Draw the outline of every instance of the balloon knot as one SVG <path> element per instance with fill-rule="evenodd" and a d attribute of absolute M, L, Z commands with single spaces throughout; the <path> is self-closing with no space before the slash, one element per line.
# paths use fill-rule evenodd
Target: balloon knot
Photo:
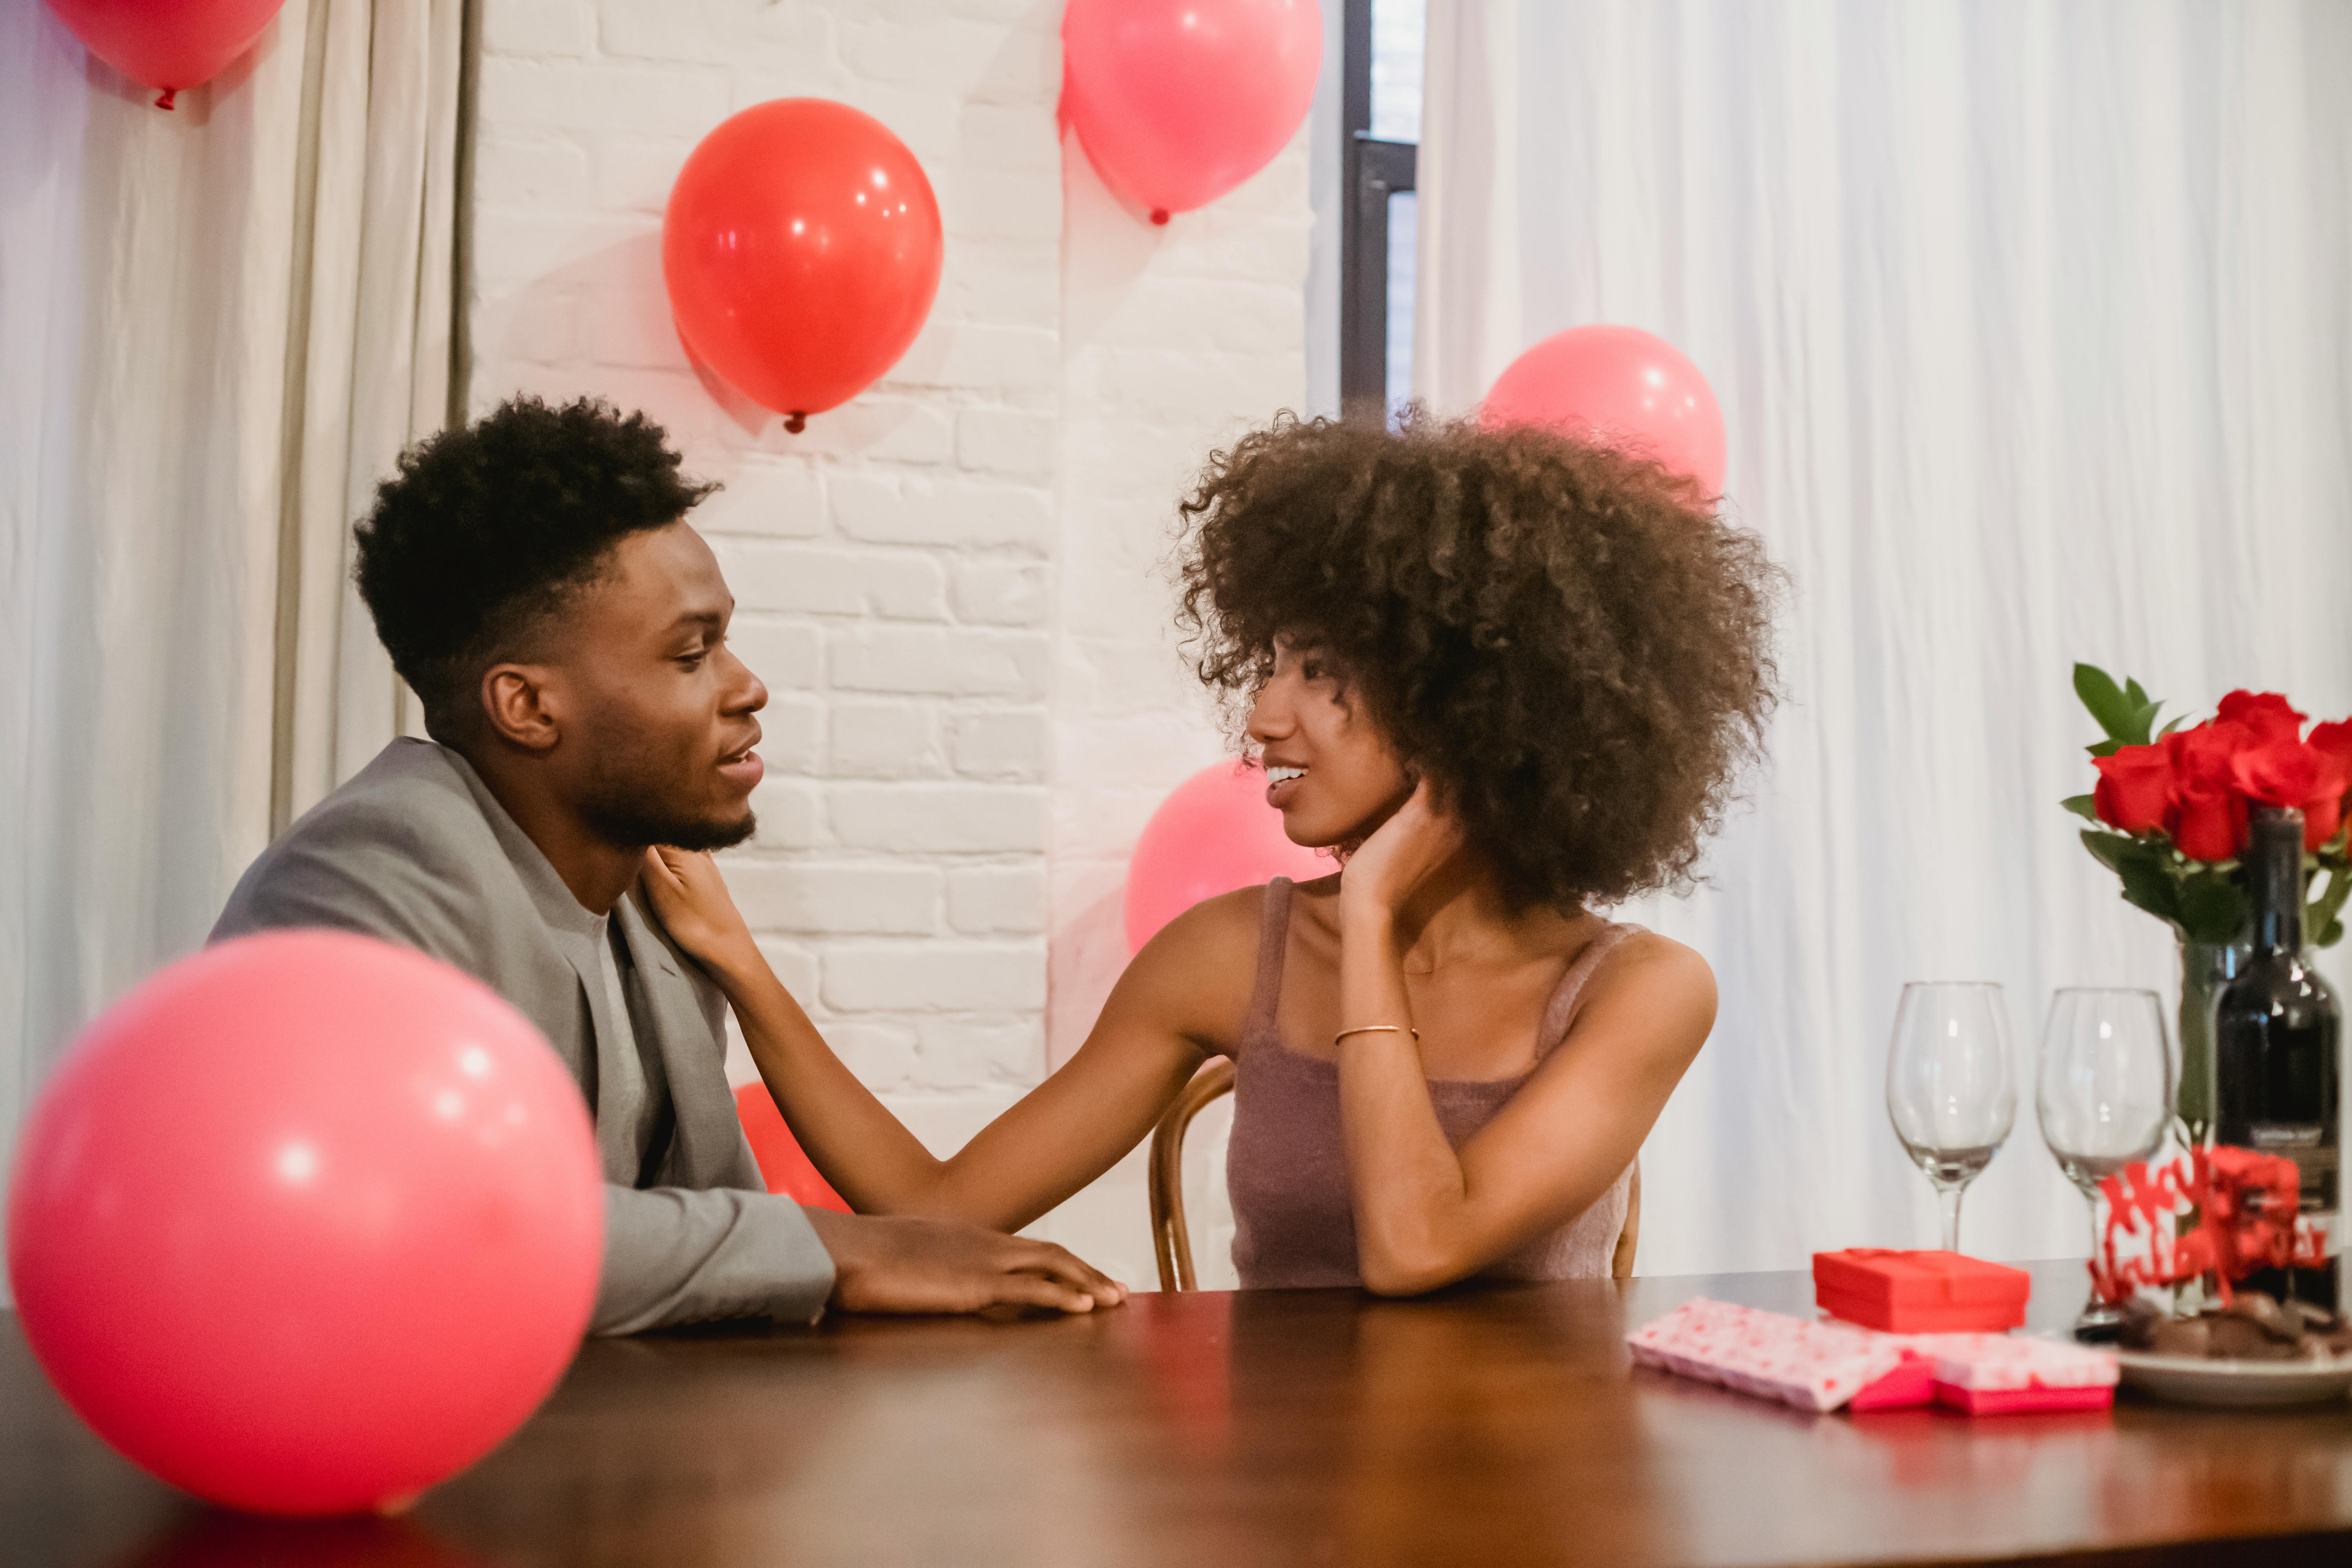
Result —
<path fill-rule="evenodd" d="M 783 427 L 790 433 L 796 434 L 802 433 L 806 427 L 806 418 L 804 413 L 796 411 L 787 414 Z"/>
<path fill-rule="evenodd" d="M 1150 221 L 1156 226 L 1165 226 L 1170 222 L 1171 215 L 1167 209 L 1161 208 L 1153 208 L 1150 213 Z"/>
<path fill-rule="evenodd" d="M 175 107 L 174 101 L 176 88 L 165 88 L 161 89 L 160 94 L 153 106 L 165 110 L 173 110 Z"/>

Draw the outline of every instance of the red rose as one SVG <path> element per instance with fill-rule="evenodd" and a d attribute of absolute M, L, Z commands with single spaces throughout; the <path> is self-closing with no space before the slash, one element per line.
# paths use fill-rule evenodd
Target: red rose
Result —
<path fill-rule="evenodd" d="M 2101 820 L 2125 833 L 2137 833 L 2163 828 L 2170 807 L 2174 779 L 2173 763 L 2163 746 L 2152 745 L 2125 745 L 2110 755 L 2093 759 L 2100 777 L 2094 792 L 2094 809 Z"/>
<path fill-rule="evenodd" d="M 2175 846 L 2183 855 L 2198 860 L 2221 861 L 2234 858 L 2247 844 L 2248 820 L 2244 800 L 2227 786 L 2191 781 L 2176 790 L 2172 830 Z"/>
<path fill-rule="evenodd" d="M 2232 782 L 2252 801 L 2277 806 L 2298 808 L 2322 793 L 2324 780 L 2336 778 L 2340 791 L 2340 773 L 2331 758 L 2297 740 L 2278 740 L 2240 752 L 2231 759 Z"/>
<path fill-rule="evenodd" d="M 2352 777 L 2352 720 L 2320 723 L 2315 726 L 2305 741 L 2307 745 L 2335 759 L 2348 777 Z"/>
<path fill-rule="evenodd" d="M 2294 710 L 2283 695 L 2275 693 L 2252 693 L 2240 689 L 2223 697 L 2218 707 L 2218 721 L 2242 724 L 2254 732 L 2261 741 L 2296 740 L 2301 736 L 2301 726 L 2306 715 Z"/>
<path fill-rule="evenodd" d="M 2233 781 L 2251 801 L 2301 810 L 2305 815 L 2306 847 L 2315 849 L 2333 837 L 2339 823 L 2343 798 L 2352 775 L 2335 755 L 2296 740 L 2282 739 L 2238 753 L 2232 760 Z"/>
<path fill-rule="evenodd" d="M 2336 775 L 2346 782 L 2345 788 L 2352 788 L 2352 721 L 2340 721 L 2315 725 L 2305 743 L 2331 763 Z M 2341 793 L 2330 801 L 2306 805 L 2306 845 L 2314 849 L 2332 839 L 2341 824 L 2344 798 Z"/>
<path fill-rule="evenodd" d="M 2183 787 L 2190 784 L 2224 788 L 2233 787 L 2231 762 L 2237 752 L 2257 743 L 2255 734 L 2243 724 L 2218 720 L 2165 736 L 2161 742 L 2172 763 L 2177 778 Z"/>

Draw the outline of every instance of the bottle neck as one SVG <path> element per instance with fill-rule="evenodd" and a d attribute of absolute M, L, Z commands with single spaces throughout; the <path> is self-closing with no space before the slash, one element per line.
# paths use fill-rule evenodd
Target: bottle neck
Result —
<path fill-rule="evenodd" d="M 2291 808 L 2258 807 L 2252 815 L 2246 858 L 2253 915 L 2253 942 L 2257 953 L 2299 955 L 2303 946 L 2303 852 L 2304 825 L 2301 812 Z"/>

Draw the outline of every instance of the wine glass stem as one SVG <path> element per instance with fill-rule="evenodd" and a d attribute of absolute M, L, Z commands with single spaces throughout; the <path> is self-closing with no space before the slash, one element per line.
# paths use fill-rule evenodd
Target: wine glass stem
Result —
<path fill-rule="evenodd" d="M 1957 1253 L 1959 1249 L 1959 1219 L 1964 1184 L 1939 1188 L 1938 1193 L 1942 1214 L 1943 1237 L 1942 1245 L 1945 1250 Z"/>
<path fill-rule="evenodd" d="M 2101 1224 L 2101 1217 L 2095 1188 L 2085 1189 L 2089 1213 L 2091 1269 L 2093 1273 L 2093 1283 L 2084 1316 L 2088 1318 L 2109 1305 L 2101 1293 L 2097 1270 L 2100 1265 L 2105 1237 Z"/>

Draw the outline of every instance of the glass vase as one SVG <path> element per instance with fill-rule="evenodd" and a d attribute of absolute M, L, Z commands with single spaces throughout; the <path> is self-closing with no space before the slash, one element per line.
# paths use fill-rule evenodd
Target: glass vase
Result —
<path fill-rule="evenodd" d="M 2221 990 L 2241 972 L 2252 951 L 2246 942 L 2211 942 L 2182 939 L 2178 946 L 2181 979 L 2177 1028 L 2180 1052 L 2175 1134 L 2184 1149 L 2210 1144 L 2213 1134 L 2216 1061 L 2215 1042 L 2216 1005 Z"/>
<path fill-rule="evenodd" d="M 2180 976 L 2178 1029 L 2180 1057 L 2173 1135 L 2182 1150 L 2210 1145 L 2214 1135 L 2216 1067 L 2216 1010 L 2221 991 L 2242 971 L 2252 953 L 2248 942 L 2219 942 L 2182 940 L 2178 944 Z M 2181 1283 L 2175 1290 L 2174 1310 L 2180 1316 L 2193 1316 L 2204 1309 L 2213 1290 L 2210 1275 Z M 2179 1217 L 2175 1233 L 2183 1236 L 2196 1228 L 2200 1216 L 2194 1210 Z"/>

